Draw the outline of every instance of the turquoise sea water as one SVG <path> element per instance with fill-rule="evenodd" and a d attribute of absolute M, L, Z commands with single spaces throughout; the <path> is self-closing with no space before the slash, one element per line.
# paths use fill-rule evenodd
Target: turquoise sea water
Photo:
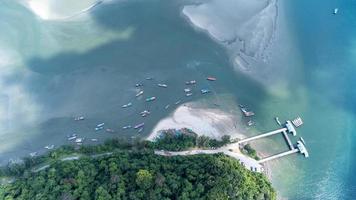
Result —
<path fill-rule="evenodd" d="M 353 133 L 355 129 L 356 95 L 353 82 L 356 76 L 356 17 L 355 13 L 356 5 L 355 1 L 287 1 L 283 3 L 284 8 L 283 21 L 288 31 L 279 34 L 273 44 L 269 63 L 258 67 L 275 67 L 269 76 L 277 80 L 271 85 L 266 85 L 243 73 L 236 72 L 231 65 L 229 56 L 225 49 L 202 32 L 196 31 L 181 15 L 181 9 L 185 2 L 171 1 L 139 1 L 104 4 L 92 12 L 88 18 L 71 21 L 43 21 L 15 1 L 5 0 L 0 2 L 0 55 L 0 134 L 1 138 L 0 160 L 3 164 L 10 158 L 17 158 L 34 151 L 43 151 L 43 146 L 50 144 L 66 144 L 66 135 L 74 133 L 90 138 L 101 138 L 138 135 L 134 130 L 121 131 L 121 126 L 145 122 L 146 126 L 142 135 L 148 134 L 157 122 L 174 110 L 174 102 L 181 100 L 185 102 L 198 100 L 206 97 L 197 94 L 190 99 L 184 97 L 183 89 L 185 80 L 194 79 L 198 80 L 198 88 L 211 88 L 216 95 L 208 106 L 216 102 L 222 105 L 227 102 L 218 95 L 231 95 L 236 103 L 248 104 L 256 113 L 256 132 L 277 128 L 273 116 L 279 116 L 282 120 L 301 115 L 305 123 L 298 131 L 306 141 L 311 156 L 308 160 L 297 154 L 271 163 L 273 184 L 281 196 L 290 199 L 352 199 L 356 196 L 355 167 L 355 141 Z M 266 153 L 275 153 L 286 148 L 280 137 L 258 142 L 257 148 Z M 144 84 L 145 96 L 157 96 L 157 101 L 149 105 L 142 99 L 135 99 L 136 90 L 134 86 L 138 81 Z M 120 131 L 116 133 L 94 132 L 94 126 L 104 121 L 107 127 Z M 210 84 L 203 80 L 211 74 L 219 78 L 216 83 Z M 145 109 L 150 109 L 152 114 L 146 119 L 137 114 Z M 79 123 L 73 121 L 73 116 L 84 115 L 87 119 Z M 155 87 L 160 81 L 170 85 L 168 90 Z M 132 101 L 133 107 L 124 110 L 120 106 Z M 334 7 L 340 7 L 339 15 L 332 15 Z M 155 77 L 154 81 L 146 81 L 145 77 Z M 163 109 L 166 104 L 171 104 L 170 110 Z"/>

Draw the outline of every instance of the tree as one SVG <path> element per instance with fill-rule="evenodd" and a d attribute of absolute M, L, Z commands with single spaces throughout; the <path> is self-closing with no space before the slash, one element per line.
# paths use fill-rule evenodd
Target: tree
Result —
<path fill-rule="evenodd" d="M 136 173 L 136 183 L 138 186 L 139 187 L 143 189 L 147 189 L 151 187 L 152 186 L 152 182 L 153 178 L 151 173 L 147 170 L 141 169 Z"/>

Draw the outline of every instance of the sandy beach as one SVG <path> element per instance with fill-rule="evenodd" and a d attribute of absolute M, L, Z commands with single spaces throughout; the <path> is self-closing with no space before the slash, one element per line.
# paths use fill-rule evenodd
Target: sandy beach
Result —
<path fill-rule="evenodd" d="M 211 138 L 220 139 L 224 135 L 231 135 L 232 138 L 243 137 L 243 136 L 237 127 L 238 116 L 235 116 L 229 113 L 223 111 L 219 109 L 209 108 L 204 108 L 197 106 L 192 103 L 187 103 L 179 107 L 168 117 L 163 119 L 156 125 L 151 133 L 147 139 L 150 140 L 154 140 L 161 130 L 171 129 L 175 129 L 188 128 L 190 129 L 199 135 L 203 135 L 207 136 Z"/>

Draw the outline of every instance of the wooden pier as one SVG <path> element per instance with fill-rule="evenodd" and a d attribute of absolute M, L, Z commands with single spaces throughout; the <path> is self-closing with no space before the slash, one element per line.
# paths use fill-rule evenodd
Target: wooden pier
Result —
<path fill-rule="evenodd" d="M 270 136 L 280 133 L 288 131 L 287 130 L 287 128 L 282 128 L 280 129 L 279 129 L 265 133 L 255 136 L 243 139 L 238 141 L 237 143 L 240 144 L 248 142 L 254 140 Z"/>
<path fill-rule="evenodd" d="M 269 161 L 275 159 L 285 156 L 296 153 L 300 152 L 299 151 L 299 149 L 293 148 L 293 149 L 288 151 L 277 154 L 276 154 L 272 156 L 267 157 L 257 161 L 259 162 L 257 163 L 261 163 Z"/>

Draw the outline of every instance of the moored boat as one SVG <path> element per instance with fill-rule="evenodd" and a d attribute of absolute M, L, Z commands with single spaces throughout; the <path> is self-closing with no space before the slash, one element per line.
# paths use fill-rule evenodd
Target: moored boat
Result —
<path fill-rule="evenodd" d="M 49 150 L 54 149 L 54 145 L 52 144 L 53 145 L 48 145 L 44 147 L 44 148 Z"/>
<path fill-rule="evenodd" d="M 143 117 L 145 117 L 149 115 L 151 113 L 147 110 L 143 110 L 145 111 L 140 112 L 140 115 Z"/>
<path fill-rule="evenodd" d="M 169 104 L 165 106 L 165 109 L 167 109 L 171 106 Z"/>
<path fill-rule="evenodd" d="M 140 83 L 136 83 L 135 86 L 136 87 L 140 87 L 144 85 Z"/>
<path fill-rule="evenodd" d="M 140 91 L 134 96 L 138 97 L 142 95 L 143 95 L 144 91 L 142 90 Z"/>
<path fill-rule="evenodd" d="M 122 108 L 127 108 L 132 106 L 132 103 L 130 101 L 129 103 L 122 106 Z"/>
<path fill-rule="evenodd" d="M 204 94 L 210 93 L 211 91 L 207 89 L 201 89 L 201 93 Z"/>
<path fill-rule="evenodd" d="M 338 12 L 338 8 L 335 8 L 333 13 L 335 16 Z"/>
<path fill-rule="evenodd" d="M 122 129 L 129 129 L 133 126 L 130 125 L 126 125 L 128 126 L 123 126 Z"/>
<path fill-rule="evenodd" d="M 275 117 L 275 122 L 276 120 L 277 124 L 281 126 L 281 122 L 280 122 L 278 117 Z"/>
<path fill-rule="evenodd" d="M 97 124 L 96 127 L 102 127 L 106 124 L 104 123 L 99 123 L 101 124 Z"/>
<path fill-rule="evenodd" d="M 95 138 L 92 138 L 91 141 L 93 142 L 97 142 L 99 140 Z"/>
<path fill-rule="evenodd" d="M 135 124 L 134 129 L 138 129 L 143 127 L 145 124 L 146 123 L 141 123 L 136 125 Z"/>
<path fill-rule="evenodd" d="M 102 126 L 100 127 L 96 127 L 95 130 L 96 131 L 102 130 L 104 127 Z"/>
<path fill-rule="evenodd" d="M 207 77 L 207 80 L 211 81 L 215 81 L 218 80 L 214 77 Z"/>
<path fill-rule="evenodd" d="M 146 102 L 148 102 L 156 100 L 156 97 L 148 97 L 150 98 L 146 98 Z"/>
<path fill-rule="evenodd" d="M 83 116 L 78 116 L 80 117 L 75 117 L 74 120 L 76 121 L 80 121 L 85 119 L 85 117 Z"/>
<path fill-rule="evenodd" d="M 156 84 L 160 87 L 166 88 L 169 87 L 165 84 Z"/>
<path fill-rule="evenodd" d="M 186 81 L 185 84 L 188 85 L 192 85 L 196 84 L 196 80 L 189 80 L 191 81 Z"/>
<path fill-rule="evenodd" d="M 192 93 L 186 93 L 185 96 L 188 97 L 192 96 L 194 94 Z"/>
<path fill-rule="evenodd" d="M 184 92 L 187 93 L 191 92 L 191 88 L 186 88 L 185 87 Z"/>
<path fill-rule="evenodd" d="M 112 129 L 108 128 L 104 131 L 111 133 L 112 133 L 116 132 Z"/>

